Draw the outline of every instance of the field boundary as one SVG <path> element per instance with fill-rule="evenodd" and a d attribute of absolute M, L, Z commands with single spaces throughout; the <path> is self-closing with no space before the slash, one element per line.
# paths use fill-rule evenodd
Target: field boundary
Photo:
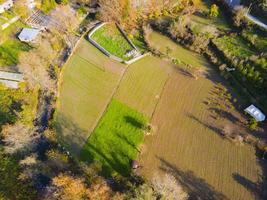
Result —
<path fill-rule="evenodd" d="M 131 59 L 132 60 L 126 61 L 112 54 L 99 44 L 94 40 L 93 40 L 91 36 L 99 29 L 103 26 L 109 23 L 106 22 L 103 22 L 95 26 L 95 28 L 89 32 L 88 36 L 88 40 L 98 49 L 104 54 L 110 58 L 119 62 L 124 63 L 128 65 L 133 63 L 147 55 L 145 54 L 142 55 L 140 52 L 130 40 L 123 31 L 116 23 L 116 25 L 122 35 L 134 50 L 138 51 L 141 55 Z"/>

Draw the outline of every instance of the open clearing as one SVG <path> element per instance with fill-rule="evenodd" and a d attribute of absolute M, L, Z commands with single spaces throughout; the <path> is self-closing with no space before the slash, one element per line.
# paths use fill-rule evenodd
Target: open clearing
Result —
<path fill-rule="evenodd" d="M 242 119 L 236 110 L 228 110 L 231 115 L 220 120 L 214 119 L 209 105 L 205 104 L 206 100 L 214 96 L 213 92 L 218 82 L 222 82 L 216 71 L 202 61 L 197 65 L 201 65 L 206 69 L 209 78 L 202 78 L 195 80 L 180 73 L 178 70 L 172 74 L 166 85 L 152 120 L 152 125 L 158 128 L 156 132 L 153 136 L 148 136 L 145 140 L 145 150 L 140 157 L 142 166 L 143 164 L 142 172 L 146 177 L 151 178 L 157 173 L 172 173 L 185 187 L 195 198 L 208 199 L 231 199 L 238 200 L 255 199 L 254 194 L 260 192 L 252 186 L 260 182 L 260 179 L 263 172 L 262 166 L 258 163 L 254 148 L 248 145 L 240 146 L 220 137 L 222 125 L 229 124 L 234 127 L 235 131 L 247 131 L 237 122 Z M 181 56 L 186 58 L 186 55 Z"/>
<path fill-rule="evenodd" d="M 124 69 L 122 65 L 111 61 L 100 52 L 93 47 L 87 40 L 82 39 L 77 49 L 64 68 L 61 86 L 57 112 L 56 111 L 55 123 L 58 135 L 61 139 L 74 153 L 78 154 L 90 134 L 93 130 L 109 102 L 114 91 L 117 86 L 121 75 Z M 117 71 L 113 69 L 115 65 L 117 67 Z"/>
<path fill-rule="evenodd" d="M 207 64 L 206 60 L 201 56 L 198 54 L 188 50 L 179 45 L 178 45 L 171 41 L 168 37 L 164 36 L 159 33 L 154 31 L 150 34 L 149 38 L 153 45 L 153 47 L 164 53 L 166 53 L 168 46 L 169 52 L 169 56 L 179 59 L 181 61 L 181 65 L 183 65 L 182 63 L 190 64 L 191 65 L 196 67 L 200 67 L 203 65 Z"/>
<path fill-rule="evenodd" d="M 124 76 L 120 85 L 115 95 L 117 99 L 131 107 L 146 115 L 147 117 L 151 117 L 151 116 L 160 97 L 164 85 L 167 80 L 169 75 L 170 67 L 167 63 L 163 61 L 158 58 L 150 56 L 148 56 L 140 60 L 129 66 L 127 72 Z"/>
<path fill-rule="evenodd" d="M 103 172 L 105 176 L 116 175 L 116 173 L 123 175 L 129 175 L 131 168 L 130 162 L 137 157 L 138 150 L 138 146 L 142 143 L 144 138 L 144 134 L 143 129 L 147 122 L 143 115 L 125 105 L 114 99 L 113 99 L 108 107 L 106 112 L 86 144 L 81 154 L 82 160 L 91 162 L 96 161 L 101 161 L 103 168 Z"/>

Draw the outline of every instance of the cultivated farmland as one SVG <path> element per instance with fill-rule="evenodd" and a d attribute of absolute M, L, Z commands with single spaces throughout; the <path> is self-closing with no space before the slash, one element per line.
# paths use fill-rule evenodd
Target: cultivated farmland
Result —
<path fill-rule="evenodd" d="M 222 81 L 210 66 L 202 61 L 198 64 L 206 69 L 209 78 L 202 78 L 195 80 L 180 73 L 180 71 L 174 71 L 166 85 L 157 107 L 151 123 L 157 130 L 153 136 L 148 136 L 145 141 L 145 150 L 140 157 L 143 166 L 142 173 L 150 179 L 157 173 L 172 173 L 185 187 L 194 198 L 209 199 L 232 199 L 239 200 L 254 199 L 256 193 L 259 193 L 258 189 L 250 187 L 245 183 L 258 184 L 261 191 L 264 186 L 260 183 L 263 170 L 262 166 L 258 163 L 255 151 L 253 147 L 247 145 L 241 146 L 222 138 L 222 128 L 226 125 L 233 127 L 234 131 L 248 131 L 241 125 L 242 117 L 235 109 L 228 109 L 229 114 L 220 119 L 213 116 L 214 112 L 210 104 L 205 102 L 215 97 L 214 91 L 219 83 Z"/>
<path fill-rule="evenodd" d="M 143 130 L 148 120 L 141 114 L 127 106 L 114 99 L 113 99 L 108 107 L 106 112 L 95 130 L 92 134 L 85 146 L 82 152 L 81 156 L 82 160 L 91 162 L 96 161 L 100 161 L 103 166 L 103 173 L 108 176 L 112 175 L 116 175 L 118 173 L 122 175 L 129 175 L 131 169 L 130 164 L 132 160 L 136 159 L 138 151 L 139 145 L 143 142 L 144 134 Z"/>
<path fill-rule="evenodd" d="M 116 88 L 124 68 L 121 64 L 111 61 L 100 52 L 93 47 L 87 40 L 82 39 L 76 51 L 64 68 L 59 100 L 58 101 L 58 109 L 56 113 L 56 128 L 59 136 L 64 142 L 68 146 L 77 154 L 83 146 L 91 132 L 92 132 L 110 100 L 115 88 Z M 116 65 L 116 70 L 114 70 L 114 65 Z"/>
<path fill-rule="evenodd" d="M 160 97 L 164 85 L 168 78 L 168 74 L 170 73 L 170 68 L 169 64 L 159 59 L 152 56 L 148 56 L 140 60 L 129 66 L 127 72 L 123 78 L 121 83 L 116 93 L 116 98 L 122 102 L 144 114 L 150 118 Z"/>

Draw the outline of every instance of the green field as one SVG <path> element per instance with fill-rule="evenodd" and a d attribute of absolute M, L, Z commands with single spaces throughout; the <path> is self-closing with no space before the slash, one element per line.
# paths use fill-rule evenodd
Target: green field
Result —
<path fill-rule="evenodd" d="M 113 99 L 108 107 L 106 112 L 96 128 L 90 137 L 83 150 L 81 154 L 82 160 L 90 162 L 97 161 L 101 161 L 103 168 L 103 173 L 107 176 L 119 174 L 124 175 L 129 175 L 131 168 L 131 161 L 137 158 L 138 150 L 138 146 L 142 143 L 144 138 L 144 134 L 143 129 L 147 122 L 144 116 L 136 111 L 114 99 Z"/>
<path fill-rule="evenodd" d="M 58 135 L 62 140 L 73 152 L 78 154 L 81 148 L 82 148 L 88 137 L 93 130 L 109 102 L 121 76 L 108 70 L 105 70 L 101 67 L 105 64 L 100 62 L 107 59 L 107 67 L 111 65 L 107 58 L 100 52 L 95 50 L 95 49 L 89 42 L 84 39 L 82 39 L 76 51 L 64 68 L 62 76 L 60 92 L 55 120 L 55 123 Z M 94 62 L 88 59 L 93 56 L 99 62 Z M 118 63 L 112 63 L 120 69 L 122 66 Z M 86 51 L 86 57 L 84 56 Z"/>
<path fill-rule="evenodd" d="M 234 131 L 244 133 L 247 131 L 246 127 L 240 123 L 243 119 L 241 114 L 235 109 L 226 111 L 231 113 L 224 117 L 219 119 L 213 118 L 212 106 L 204 102 L 218 98 L 214 92 L 218 83 L 223 83 L 222 80 L 216 72 L 208 63 L 204 63 L 205 59 L 196 58 L 193 62 L 200 61 L 194 64 L 205 68 L 208 74 L 207 78 L 203 77 L 196 80 L 184 75 L 177 70 L 173 72 L 165 87 L 152 119 L 151 123 L 157 130 L 152 136 L 148 136 L 145 140 L 145 150 L 141 156 L 142 173 L 148 178 L 152 180 L 155 174 L 172 173 L 178 181 L 179 180 L 188 192 L 193 195 L 193 199 L 227 199 L 244 200 L 255 199 L 256 189 L 248 186 L 246 183 L 257 184 L 260 180 L 263 173 L 263 166 L 258 163 L 256 153 L 253 147 L 247 145 L 239 146 L 220 136 L 222 130 L 225 125 L 232 127 Z M 190 51 L 181 51 L 182 58 L 194 56 Z M 162 40 L 165 45 L 167 40 L 163 35 L 161 40 L 159 36 L 154 40 L 155 44 Z"/>
<path fill-rule="evenodd" d="M 226 52 L 227 52 L 228 55 L 237 57 L 244 58 L 254 55 L 255 53 L 242 38 L 242 37 L 235 35 L 231 35 L 233 36 L 225 36 L 218 38 L 214 41 L 217 46 L 221 51 Z"/>
<path fill-rule="evenodd" d="M 148 117 L 152 117 L 151 116 L 160 97 L 163 88 L 165 83 L 168 78 L 169 68 L 167 63 L 157 58 L 150 56 L 148 56 L 140 60 L 129 66 L 127 72 L 124 77 L 116 93 L 115 97 L 122 102 L 144 114 Z"/>
<path fill-rule="evenodd" d="M 123 36 L 122 34 L 116 26 L 115 24 L 105 24 L 96 31 L 95 31 L 91 37 L 96 42 L 110 53 L 124 60 L 128 60 L 132 59 L 130 57 L 126 57 L 125 54 L 130 51 L 134 49 L 133 48 L 129 43 Z"/>

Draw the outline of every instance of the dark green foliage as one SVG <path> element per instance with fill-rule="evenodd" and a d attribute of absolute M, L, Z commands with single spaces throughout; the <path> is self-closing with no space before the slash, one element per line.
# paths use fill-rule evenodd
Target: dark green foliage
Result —
<path fill-rule="evenodd" d="M 36 199 L 37 197 L 36 190 L 35 190 L 30 182 L 24 182 L 18 179 L 21 172 L 20 168 L 17 161 L 14 159 L 10 157 L 5 156 L 2 152 L 2 150 L 0 150 L 0 200 L 2 196 L 3 198 L 4 199 L 12 199 L 27 200 Z"/>

